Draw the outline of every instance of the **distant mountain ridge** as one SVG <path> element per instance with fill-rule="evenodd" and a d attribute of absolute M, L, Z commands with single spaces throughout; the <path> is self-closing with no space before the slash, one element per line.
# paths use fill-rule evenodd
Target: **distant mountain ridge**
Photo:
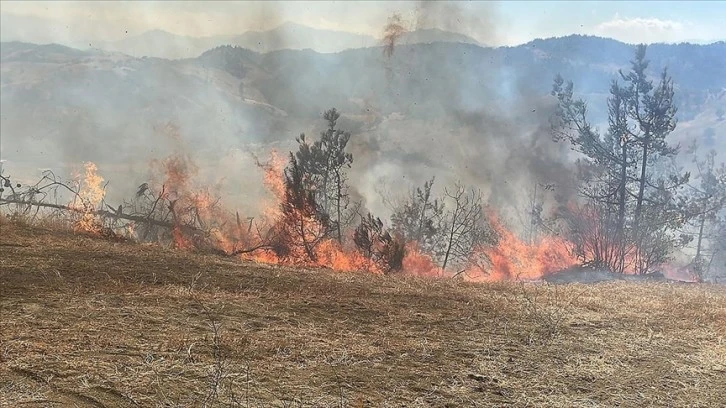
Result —
<path fill-rule="evenodd" d="M 210 49 L 224 45 L 238 46 L 262 53 L 286 49 L 295 50 L 311 49 L 321 53 L 332 53 L 352 49 L 380 46 L 381 40 L 369 35 L 314 28 L 292 22 L 288 22 L 269 30 L 259 31 L 248 31 L 239 35 L 225 35 L 206 37 L 192 37 L 176 35 L 162 30 L 153 30 L 118 41 L 92 44 L 92 48 L 97 48 L 109 51 L 115 51 L 138 57 L 146 56 L 173 59 L 195 58 Z M 398 41 L 402 44 L 413 44 L 438 42 L 480 44 L 474 39 L 465 35 L 437 29 L 419 29 L 402 33 Z"/>
<path fill-rule="evenodd" d="M 389 58 L 380 46 L 324 54 L 310 50 L 279 50 L 263 53 L 237 46 L 218 46 L 190 59 L 139 58 L 116 52 L 14 42 L 0 42 L 0 98 L 3 159 L 13 152 L 38 155 L 28 162 L 41 162 L 50 149 L 70 163 L 86 160 L 128 162 L 158 155 L 159 131 L 169 122 L 176 124 L 197 151 L 211 154 L 243 144 L 290 141 L 301 132 L 319 125 L 321 111 L 334 106 L 344 114 L 340 125 L 356 134 L 367 134 L 365 143 L 378 144 L 384 150 L 411 143 L 409 139 L 436 140 L 464 123 L 483 132 L 494 125 L 482 113 L 493 108 L 506 118 L 490 118 L 505 123 L 531 122 L 538 126 L 547 126 L 546 108 L 553 77 L 558 73 L 575 82 L 575 91 L 586 99 L 596 123 L 602 123 L 610 81 L 617 77 L 617 69 L 627 69 L 634 47 L 614 40 L 595 37 L 573 36 L 535 41 L 516 47 L 489 48 L 465 43 L 398 44 Z M 718 119 L 718 108 L 726 105 L 726 42 L 704 45 L 651 45 L 648 54 L 653 75 L 667 66 L 676 86 L 679 111 L 678 138 L 699 138 L 708 130 L 712 147 L 726 148 L 726 120 Z M 128 150 L 129 145 L 144 146 L 137 150 Z"/>

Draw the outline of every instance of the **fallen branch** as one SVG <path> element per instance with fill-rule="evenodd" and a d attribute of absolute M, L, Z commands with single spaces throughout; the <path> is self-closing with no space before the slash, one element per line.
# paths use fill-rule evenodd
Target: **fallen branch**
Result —
<path fill-rule="evenodd" d="M 7 204 L 12 204 L 24 206 L 31 206 L 41 208 L 48 208 L 82 214 L 92 214 L 96 216 L 114 219 L 119 219 L 171 229 L 178 228 L 182 230 L 185 234 L 202 234 L 207 235 L 207 231 L 196 227 L 172 222 L 159 220 L 146 216 L 127 214 L 123 213 L 121 209 L 103 210 L 93 210 L 89 211 L 84 209 L 65 205 L 41 202 L 30 200 L 24 200 L 9 198 L 0 198 L 0 205 Z M 229 253 L 218 248 L 211 251 L 217 255 L 228 256 L 235 256 L 252 253 L 261 250 L 272 249 L 271 245 L 267 243 L 262 243 L 249 248 L 236 249 Z"/>
<path fill-rule="evenodd" d="M 174 223 L 166 221 L 160 221 L 153 218 L 142 216 L 126 214 L 121 212 L 104 210 L 94 210 L 88 211 L 84 209 L 65 205 L 13 199 L 0 198 L 0 205 L 5 204 L 13 204 L 55 209 L 84 214 L 91 214 L 102 217 L 127 220 L 171 229 L 175 227 L 179 227 L 186 231 L 193 232 L 204 233 L 203 230 L 193 227 L 182 225 L 175 225 Z"/>

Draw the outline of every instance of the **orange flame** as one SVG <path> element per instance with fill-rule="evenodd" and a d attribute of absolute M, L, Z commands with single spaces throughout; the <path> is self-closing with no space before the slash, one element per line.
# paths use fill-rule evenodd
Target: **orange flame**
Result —
<path fill-rule="evenodd" d="M 342 245 L 334 239 L 327 238 L 315 245 L 299 245 L 316 241 L 322 228 L 313 211 L 283 215 L 280 204 L 286 199 L 284 172 L 287 162 L 284 156 L 272 150 L 269 161 L 257 164 L 264 172 L 264 182 L 274 198 L 266 205 L 262 224 L 268 228 L 253 228 L 251 224 L 242 225 L 240 218 L 224 211 L 218 204 L 216 196 L 207 189 L 193 188 L 191 180 L 199 168 L 186 156 L 173 156 L 163 162 L 167 199 L 174 203 L 174 225 L 172 235 L 176 248 L 193 249 L 199 244 L 190 225 L 208 232 L 216 248 L 231 253 L 240 248 L 261 247 L 256 250 L 239 254 L 240 258 L 265 263 L 326 267 L 339 271 L 368 271 L 382 274 L 377 265 L 350 245 Z M 464 270 L 466 279 L 478 281 L 528 279 L 539 279 L 547 274 L 576 264 L 576 258 L 569 252 L 570 242 L 558 237 L 547 237 L 534 244 L 526 244 L 504 226 L 492 211 L 488 216 L 499 237 L 498 245 L 478 248 L 473 255 L 471 264 Z M 403 260 L 403 272 L 412 275 L 431 277 L 452 276 L 443 271 L 432 256 L 421 250 L 415 241 L 406 244 L 406 254 Z M 265 233 L 282 235 L 282 240 L 293 240 L 281 243 L 288 246 L 289 252 L 282 258 L 269 246 L 260 244 L 268 242 Z M 474 264 L 473 259 L 487 259 L 486 266 Z M 290 237 L 291 231 L 300 236 L 298 242 Z"/>
<path fill-rule="evenodd" d="M 443 272 L 431 256 L 420 249 L 417 242 L 410 242 L 406 244 L 406 253 L 403 262 L 403 269 L 404 273 L 411 275 L 431 277 L 436 277 L 441 276 Z"/>
<path fill-rule="evenodd" d="M 336 240 L 328 239 L 320 244 L 316 251 L 317 257 L 316 266 L 328 267 L 334 270 L 347 272 L 364 271 L 368 271 L 380 273 L 369 260 L 357 251 L 353 250 L 345 251 Z"/>
<path fill-rule="evenodd" d="M 81 182 L 81 188 L 79 192 L 80 205 L 76 205 L 73 207 L 83 212 L 82 216 L 74 225 L 74 231 L 78 232 L 101 233 L 102 225 L 95 212 L 105 196 L 105 191 L 102 187 L 104 180 L 97 172 L 97 165 L 91 162 L 84 163 L 85 173 Z"/>
<path fill-rule="evenodd" d="M 284 170 L 287 163 L 286 158 L 273 149 L 270 154 L 270 159 L 265 163 L 258 163 L 258 166 L 264 170 L 264 182 L 267 187 L 279 201 L 283 200 L 285 195 Z"/>
<path fill-rule="evenodd" d="M 577 264 L 577 258 L 570 252 L 571 243 L 560 237 L 551 236 L 545 237 L 533 244 L 527 244 L 520 239 L 511 231 L 505 228 L 496 215 L 490 212 L 489 217 L 491 224 L 500 237 L 498 243 L 495 247 L 481 249 L 486 257 L 490 260 L 491 266 L 490 270 L 483 273 L 479 270 L 466 274 L 472 280 L 498 281 L 503 280 L 538 280 L 546 275 L 572 266 Z"/>

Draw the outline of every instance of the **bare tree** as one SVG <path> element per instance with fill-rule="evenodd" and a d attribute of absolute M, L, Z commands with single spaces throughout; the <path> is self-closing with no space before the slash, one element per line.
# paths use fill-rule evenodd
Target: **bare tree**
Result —
<path fill-rule="evenodd" d="M 407 242 L 416 241 L 424 251 L 430 254 L 435 254 L 440 241 L 444 211 L 444 202 L 432 196 L 432 189 L 435 179 L 433 178 L 424 184 L 423 188 L 418 187 L 411 191 L 407 200 L 403 202 L 395 209 L 391 217 L 393 229 L 403 236 Z"/>
<path fill-rule="evenodd" d="M 458 181 L 451 190 L 445 189 L 445 196 L 452 202 L 451 209 L 445 215 L 445 238 L 443 251 L 442 272 L 450 263 L 459 264 L 467 261 L 479 246 L 486 243 L 493 243 L 495 235 L 492 228 L 487 223 L 483 213 L 481 191 L 471 188 L 467 189 Z"/>

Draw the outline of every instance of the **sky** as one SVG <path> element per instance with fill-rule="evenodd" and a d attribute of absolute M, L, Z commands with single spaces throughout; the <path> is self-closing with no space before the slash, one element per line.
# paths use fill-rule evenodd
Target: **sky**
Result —
<path fill-rule="evenodd" d="M 638 2 L 618 1 L 596 2 L 574 1 L 438 2 L 313 1 L 277 2 L 194 2 L 148 1 L 66 2 L 0 1 L 0 41 L 16 40 L 40 43 L 84 43 L 92 41 L 114 41 L 155 29 L 192 37 L 237 34 L 250 30 L 267 30 L 289 21 L 319 28 L 367 34 L 380 37 L 387 20 L 393 13 L 399 13 L 410 28 L 439 28 L 469 35 L 484 44 L 494 46 L 522 44 L 533 39 L 574 34 L 588 34 L 614 38 L 628 43 L 685 42 L 707 43 L 726 39 L 726 1 L 685 2 L 671 1 L 656 1 Z"/>

